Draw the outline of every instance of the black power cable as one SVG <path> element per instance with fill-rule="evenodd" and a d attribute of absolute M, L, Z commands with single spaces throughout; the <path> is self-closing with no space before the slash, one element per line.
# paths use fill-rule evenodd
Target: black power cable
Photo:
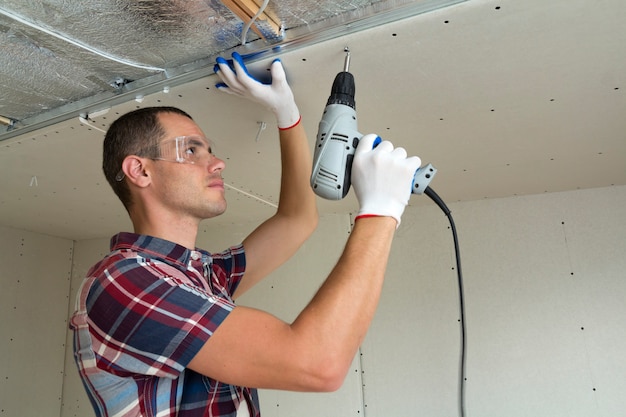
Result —
<path fill-rule="evenodd" d="M 459 413 L 460 417 L 465 417 L 465 389 L 466 371 L 465 367 L 466 361 L 466 336 L 465 313 L 464 296 L 463 281 L 461 267 L 460 253 L 456 228 L 450 211 L 446 205 L 436 192 L 428 186 L 423 192 L 428 196 L 440 207 L 448 219 L 450 224 L 453 236 L 456 260 L 459 293 L 460 307 L 461 349 L 459 365 L 459 385 L 458 389 L 459 401 Z"/>

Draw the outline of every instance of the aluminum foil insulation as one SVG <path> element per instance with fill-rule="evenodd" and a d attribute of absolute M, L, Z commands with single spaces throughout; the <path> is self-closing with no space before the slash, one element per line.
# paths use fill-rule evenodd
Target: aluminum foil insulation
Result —
<path fill-rule="evenodd" d="M 169 71 L 181 73 L 181 68 L 240 46 L 244 23 L 219 0 L 3 0 L 0 6 L 0 116 L 16 121 L 28 120 L 57 108 L 106 92 L 113 92 L 137 80 L 148 79 L 158 74 L 167 79 Z M 421 3 L 431 1 L 367 0 L 335 1 L 271 0 L 266 8 L 279 17 L 286 32 L 299 28 L 314 27 L 323 30 L 325 24 L 336 26 L 360 16 L 365 9 L 371 14 L 373 5 L 384 5 L 388 8 L 409 3 Z M 247 36 L 249 41 L 259 40 L 251 30 Z M 255 0 L 259 5 L 263 0 Z"/>

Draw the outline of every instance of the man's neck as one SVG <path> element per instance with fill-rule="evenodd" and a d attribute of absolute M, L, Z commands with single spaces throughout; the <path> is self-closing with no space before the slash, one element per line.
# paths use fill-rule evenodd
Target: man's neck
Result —
<path fill-rule="evenodd" d="M 183 246 L 189 249 L 194 250 L 198 231 L 199 222 L 191 219 L 173 218 L 176 216 L 161 215 L 149 216 L 143 215 L 144 216 L 131 215 L 131 220 L 133 224 L 135 233 L 140 234 L 147 235 L 167 240 Z"/>

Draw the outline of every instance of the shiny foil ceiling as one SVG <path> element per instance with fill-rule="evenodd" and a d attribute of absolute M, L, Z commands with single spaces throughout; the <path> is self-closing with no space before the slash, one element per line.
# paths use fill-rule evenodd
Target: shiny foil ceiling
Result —
<path fill-rule="evenodd" d="M 367 0 L 333 1 L 271 0 L 265 9 L 279 18 L 284 30 L 280 36 L 270 41 L 261 38 L 252 31 L 246 31 L 247 36 L 242 37 L 245 23 L 220 1 L 210 0 L 3 0 L 0 6 L 0 113 L 5 126 L 0 125 L 0 133 L 19 129 L 71 111 L 77 111 L 94 101 L 87 99 L 100 96 L 105 98 L 205 67 L 211 66 L 216 55 L 242 46 L 242 40 L 248 42 L 247 52 L 266 49 L 333 28 L 415 4 L 424 5 L 425 10 L 435 8 L 435 3 L 456 3 L 452 1 L 415 1 Z M 402 17 L 404 12 L 400 10 L 396 17 Z"/>

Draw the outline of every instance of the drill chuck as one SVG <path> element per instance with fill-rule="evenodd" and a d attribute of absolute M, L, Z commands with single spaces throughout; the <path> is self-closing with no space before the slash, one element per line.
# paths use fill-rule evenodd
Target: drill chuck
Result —
<path fill-rule="evenodd" d="M 350 106 L 353 109 L 355 109 L 355 83 L 353 75 L 346 71 L 344 71 L 337 74 L 332 85 L 331 92 L 326 105 L 339 104 Z"/>

